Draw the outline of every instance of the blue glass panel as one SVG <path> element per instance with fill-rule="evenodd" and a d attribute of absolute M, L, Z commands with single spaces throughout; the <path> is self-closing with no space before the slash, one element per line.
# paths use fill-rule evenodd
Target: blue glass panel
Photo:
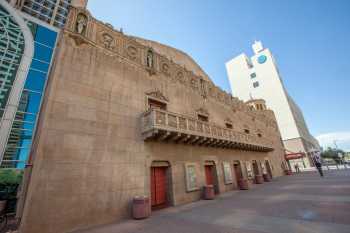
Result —
<path fill-rule="evenodd" d="M 39 108 L 41 100 L 41 94 L 35 93 L 29 93 L 28 99 L 29 98 L 27 105 L 27 112 L 36 114 L 37 115 Z M 27 116 L 25 116 L 26 121 L 27 120 Z M 31 114 L 27 114 L 25 115 L 29 115 Z M 36 118 L 34 117 L 33 117 L 34 119 Z"/>
<path fill-rule="evenodd" d="M 38 61 L 33 59 L 31 64 L 31 68 L 39 70 L 47 73 L 49 68 L 49 64 Z"/>
<path fill-rule="evenodd" d="M 45 46 L 35 43 L 34 56 L 34 58 L 40 60 L 44 61 L 49 62 L 51 61 L 52 51 L 53 50 Z"/>
<path fill-rule="evenodd" d="M 25 114 L 25 116 L 24 120 L 26 121 L 35 122 L 36 120 L 36 115 L 30 114 Z"/>
<path fill-rule="evenodd" d="M 23 160 L 23 162 L 18 162 L 16 166 L 16 168 L 20 169 L 24 169 L 25 167 L 25 162 L 27 159 L 28 158 L 30 149 L 29 148 L 31 144 L 31 140 L 30 139 L 28 140 L 23 140 L 21 144 L 21 147 L 24 147 L 19 150 L 18 158 L 16 159 L 20 160 Z"/>
<path fill-rule="evenodd" d="M 51 47 L 54 47 L 56 41 L 57 33 L 39 25 L 38 26 L 36 32 L 35 38 L 34 40 L 40 43 L 47 45 Z"/>
<path fill-rule="evenodd" d="M 45 84 L 46 74 L 38 71 L 32 70 L 30 69 L 28 73 L 28 74 L 25 85 L 25 89 L 34 90 L 32 91 L 37 91 L 41 92 L 43 89 Z"/>

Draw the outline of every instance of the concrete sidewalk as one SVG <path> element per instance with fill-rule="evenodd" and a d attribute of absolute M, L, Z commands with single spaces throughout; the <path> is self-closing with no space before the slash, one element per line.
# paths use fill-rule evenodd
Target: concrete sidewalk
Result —
<path fill-rule="evenodd" d="M 152 213 L 152 217 L 145 220 L 129 220 L 119 223 L 101 226 L 77 233 L 178 233 L 303 233 L 350 233 L 350 170 L 334 170 L 325 172 L 325 178 L 320 178 L 317 172 L 308 172 L 276 179 L 272 182 L 259 185 L 248 191 L 235 191 L 222 194 L 212 201 L 200 201 L 186 205 L 161 210 Z"/>

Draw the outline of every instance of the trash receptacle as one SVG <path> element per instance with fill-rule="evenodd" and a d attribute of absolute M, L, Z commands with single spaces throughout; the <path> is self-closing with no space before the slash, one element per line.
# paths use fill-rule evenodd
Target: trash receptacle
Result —
<path fill-rule="evenodd" d="M 203 189 L 204 199 L 207 200 L 213 200 L 215 198 L 214 187 L 213 185 L 205 185 Z"/>
<path fill-rule="evenodd" d="M 271 180 L 271 178 L 269 174 L 263 174 L 264 181 L 266 182 L 270 182 Z"/>
<path fill-rule="evenodd" d="M 285 170 L 285 174 L 288 175 L 292 175 L 292 174 L 291 170 Z"/>
<path fill-rule="evenodd" d="M 143 219 L 149 217 L 151 213 L 149 198 L 146 196 L 134 196 L 132 205 L 133 204 L 132 208 L 133 216 L 134 219 Z"/>
<path fill-rule="evenodd" d="M 262 184 L 264 181 L 263 176 L 261 175 L 255 175 L 255 180 L 256 184 Z"/>
<path fill-rule="evenodd" d="M 240 179 L 238 183 L 238 185 L 241 191 L 242 190 L 248 190 L 249 188 L 248 180 L 246 179 Z"/>

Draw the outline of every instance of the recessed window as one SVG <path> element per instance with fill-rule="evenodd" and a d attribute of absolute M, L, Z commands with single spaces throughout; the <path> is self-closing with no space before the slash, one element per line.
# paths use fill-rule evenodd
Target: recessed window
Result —
<path fill-rule="evenodd" d="M 256 78 L 256 73 L 251 73 L 250 76 L 252 79 L 255 78 Z"/>
<path fill-rule="evenodd" d="M 232 124 L 228 123 L 224 124 L 226 125 L 226 128 L 230 129 L 234 129 L 233 128 Z"/>
<path fill-rule="evenodd" d="M 250 133 L 250 130 L 248 129 L 244 129 L 244 132 L 248 134 Z"/>
<path fill-rule="evenodd" d="M 259 87 L 259 82 L 257 81 L 253 83 L 253 87 L 255 88 Z"/>
<path fill-rule="evenodd" d="M 205 122 L 208 122 L 208 116 L 203 115 L 199 114 L 198 115 L 198 120 Z"/>
<path fill-rule="evenodd" d="M 252 64 L 251 60 L 246 58 L 246 62 L 249 69 L 253 68 L 253 64 Z"/>
<path fill-rule="evenodd" d="M 152 99 L 148 99 L 148 104 L 149 108 L 154 108 L 159 109 L 166 110 L 167 104 L 160 101 L 159 101 Z"/>
<path fill-rule="evenodd" d="M 262 134 L 260 133 L 257 134 L 258 137 L 262 137 Z"/>

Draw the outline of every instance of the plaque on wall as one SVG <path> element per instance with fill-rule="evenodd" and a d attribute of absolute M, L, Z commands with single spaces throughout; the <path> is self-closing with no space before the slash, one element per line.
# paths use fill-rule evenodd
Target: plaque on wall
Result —
<path fill-rule="evenodd" d="M 247 174 L 248 178 L 253 178 L 253 173 L 250 162 L 247 161 L 246 164 L 245 162 L 246 166 Z"/>
<path fill-rule="evenodd" d="M 262 169 L 262 173 L 265 174 L 267 174 L 266 168 L 264 163 L 260 163 Z"/>
<path fill-rule="evenodd" d="M 196 165 L 194 164 L 187 164 L 185 165 L 186 179 L 186 189 L 188 192 L 198 190 L 197 178 L 196 171 Z"/>
<path fill-rule="evenodd" d="M 224 180 L 225 184 L 231 184 L 233 183 L 232 172 L 231 168 L 230 163 L 226 162 L 223 162 L 223 168 L 224 176 Z"/>

